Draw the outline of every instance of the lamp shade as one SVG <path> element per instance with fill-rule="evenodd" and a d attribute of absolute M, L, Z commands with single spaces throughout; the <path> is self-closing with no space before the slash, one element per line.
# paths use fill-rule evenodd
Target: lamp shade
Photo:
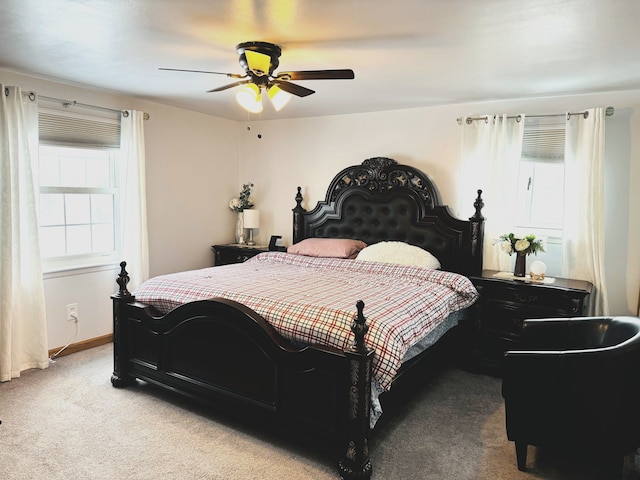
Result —
<path fill-rule="evenodd" d="M 272 85 L 267 92 L 270 99 L 276 111 L 280 110 L 287 104 L 291 97 L 289 93 L 284 91 L 276 85 Z"/>
<path fill-rule="evenodd" d="M 244 228 L 249 229 L 255 229 L 259 228 L 259 210 L 251 209 L 244 209 L 243 212 L 243 220 Z"/>
<path fill-rule="evenodd" d="M 260 89 L 255 83 L 249 83 L 240 88 L 240 89 L 236 95 L 236 99 L 239 104 L 248 111 L 252 113 L 260 113 L 263 109 Z"/>

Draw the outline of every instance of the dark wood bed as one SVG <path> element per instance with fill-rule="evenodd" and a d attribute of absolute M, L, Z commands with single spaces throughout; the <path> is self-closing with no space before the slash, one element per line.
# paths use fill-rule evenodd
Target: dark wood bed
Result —
<path fill-rule="evenodd" d="M 218 298 L 187 303 L 164 315 L 137 301 L 127 288 L 126 262 L 122 262 L 118 279 L 119 291 L 113 295 L 114 363 L 112 383 L 116 388 L 130 386 L 140 379 L 225 411 L 279 427 L 311 439 L 335 446 L 340 450 L 339 473 L 345 479 L 370 478 L 372 469 L 369 457 L 371 365 L 375 353 L 366 346 L 364 338 L 367 329 L 365 304 L 354 305 L 353 346 L 345 350 L 314 345 L 301 348 L 284 339 L 256 312 L 235 301 Z M 444 269 L 469 276 L 480 274 L 482 266 L 483 226 L 481 190 L 474 204 L 475 213 L 468 221 L 454 218 L 446 206 L 441 205 L 436 187 L 423 172 L 390 159 L 377 157 L 343 170 L 336 175 L 329 186 L 325 199 L 309 212 L 302 207 L 303 198 L 299 186 L 293 211 L 293 242 L 312 237 L 359 239 L 368 244 L 393 240 L 419 246 L 436 256 Z M 401 372 L 413 367 L 403 365 Z M 415 358 L 410 365 L 419 363 Z"/>

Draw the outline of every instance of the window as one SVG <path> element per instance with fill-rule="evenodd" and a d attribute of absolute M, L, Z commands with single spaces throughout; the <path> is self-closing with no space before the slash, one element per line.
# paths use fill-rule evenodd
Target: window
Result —
<path fill-rule="evenodd" d="M 565 125 L 564 118 L 560 116 L 538 117 L 525 118 L 523 149 L 519 170 L 516 218 L 517 220 L 516 229 L 533 233 L 540 236 L 561 239 L 562 235 L 564 207 L 564 165 Z"/>
<path fill-rule="evenodd" d="M 48 117 L 43 120 L 41 112 L 39 159 L 39 214 L 41 254 L 45 271 L 111 263 L 117 258 L 118 244 L 118 201 L 117 162 L 119 150 L 114 144 L 119 143 L 119 123 L 100 118 L 88 120 L 77 115 L 56 117 L 57 115 L 45 112 Z M 85 128 L 93 122 L 114 131 L 109 141 L 90 134 L 92 128 Z"/>

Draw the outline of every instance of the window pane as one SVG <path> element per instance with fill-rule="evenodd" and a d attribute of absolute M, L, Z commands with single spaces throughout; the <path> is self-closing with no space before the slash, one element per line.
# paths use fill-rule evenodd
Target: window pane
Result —
<path fill-rule="evenodd" d="M 111 169 L 110 152 L 103 150 L 94 150 L 87 153 L 86 159 L 87 173 L 87 186 L 94 187 L 111 187 Z"/>
<path fill-rule="evenodd" d="M 102 225 L 92 225 L 93 251 L 98 253 L 103 252 L 110 252 L 115 250 L 114 233 L 113 225 L 106 224 Z"/>
<path fill-rule="evenodd" d="M 46 258 L 62 256 L 66 254 L 65 247 L 65 228 L 60 226 L 54 227 L 40 227 L 40 245 L 41 257 Z"/>
<path fill-rule="evenodd" d="M 530 219 L 530 223 L 550 228 L 561 228 L 563 221 L 564 181 L 564 165 L 551 163 L 537 163 L 535 167 L 535 175 L 532 193 Z"/>
<path fill-rule="evenodd" d="M 56 186 L 60 185 L 60 180 L 59 161 L 57 153 L 51 149 L 41 148 L 39 154 L 39 181 L 41 186 Z"/>
<path fill-rule="evenodd" d="M 65 194 L 66 224 L 87 224 L 91 222 L 90 211 L 90 194 Z"/>
<path fill-rule="evenodd" d="M 60 225 L 64 225 L 64 194 L 40 194 L 40 225 L 45 226 Z"/>
<path fill-rule="evenodd" d="M 95 194 L 91 196 L 91 213 L 92 223 L 107 223 L 112 224 L 114 217 L 114 196 L 109 194 Z"/>
<path fill-rule="evenodd" d="M 67 227 L 67 255 L 74 255 L 91 253 L 91 230 L 89 225 L 81 225 L 77 226 L 71 226 Z"/>
<path fill-rule="evenodd" d="M 61 185 L 72 187 L 82 187 L 86 186 L 85 162 L 84 159 L 69 155 L 70 156 L 65 156 L 60 159 L 61 181 Z"/>

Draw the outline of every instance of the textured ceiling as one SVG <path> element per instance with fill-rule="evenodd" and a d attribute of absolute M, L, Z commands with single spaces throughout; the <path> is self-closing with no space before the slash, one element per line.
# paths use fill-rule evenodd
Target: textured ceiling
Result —
<path fill-rule="evenodd" d="M 236 104 L 233 89 L 215 93 L 204 93 L 234 80 L 221 75 L 159 71 L 161 67 L 242 73 L 234 46 L 243 41 L 270 41 L 283 47 L 279 71 L 348 68 L 355 70 L 356 80 L 299 81 L 301 85 L 317 91 L 313 96 L 292 99 L 280 113 L 267 104 L 259 118 L 266 119 L 368 112 L 464 102 L 640 88 L 640 0 L 406 0 L 390 1 L 317 0 L 2 0 L 0 7 L 0 68 L 105 89 L 236 120 L 247 120 L 247 113 Z"/>

